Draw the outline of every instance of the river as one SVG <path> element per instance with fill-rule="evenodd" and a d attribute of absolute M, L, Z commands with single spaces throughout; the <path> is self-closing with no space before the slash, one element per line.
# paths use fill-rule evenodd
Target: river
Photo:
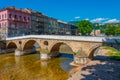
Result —
<path fill-rule="evenodd" d="M 62 54 L 62 56 L 46 61 L 41 61 L 39 56 L 41 55 L 39 54 L 31 54 L 18 57 L 16 57 L 15 58 L 14 53 L 11 53 L 7 54 L 1 54 L 0 57 L 0 80 L 67 80 L 69 76 L 69 72 L 72 68 L 69 64 L 73 59 L 71 57 L 69 58 Z"/>

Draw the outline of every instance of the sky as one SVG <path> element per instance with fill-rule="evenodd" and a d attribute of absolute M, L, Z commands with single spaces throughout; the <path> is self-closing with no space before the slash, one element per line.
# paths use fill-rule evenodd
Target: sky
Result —
<path fill-rule="evenodd" d="M 70 21 L 88 20 L 94 23 L 96 22 L 101 23 L 101 22 L 108 23 L 115 23 L 120 22 L 120 0 L 0 0 L 0 8 L 4 8 L 10 6 L 14 6 L 18 8 L 28 8 L 39 11 L 43 13 L 48 16 L 65 21 L 69 22 Z"/>

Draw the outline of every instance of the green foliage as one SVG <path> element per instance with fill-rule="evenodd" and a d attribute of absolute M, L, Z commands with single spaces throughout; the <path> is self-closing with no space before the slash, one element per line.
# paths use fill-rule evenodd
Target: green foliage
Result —
<path fill-rule="evenodd" d="M 73 51 L 73 55 L 76 55 L 78 53 L 74 52 Z"/>
<path fill-rule="evenodd" d="M 116 27 L 114 26 L 109 25 L 106 29 L 105 32 L 106 35 L 115 35 L 115 31 Z"/>
<path fill-rule="evenodd" d="M 104 46 L 104 48 L 110 50 L 110 52 L 113 54 L 109 54 L 110 56 L 119 55 L 120 55 L 120 51 L 119 51 L 116 49 L 108 46 Z"/>
<path fill-rule="evenodd" d="M 119 36 L 120 34 L 120 23 L 109 23 L 103 24 L 95 23 L 91 23 L 91 25 L 92 25 L 94 30 L 100 30 L 102 34 L 111 35 L 115 35 Z M 86 28 L 86 25 L 85 27 L 86 29 L 84 29 L 83 25 L 81 29 L 81 26 L 79 26 L 79 23 L 82 22 L 80 23 L 84 25 L 84 22 L 87 20 L 81 20 L 83 21 L 77 22 L 79 21 L 73 21 L 69 23 L 71 23 L 77 26 L 78 26 L 79 30 L 79 32 L 80 32 L 84 34 L 82 35 L 87 35 L 84 33 L 87 33 L 87 29 L 88 29 L 90 28 Z M 88 20 L 88 22 L 89 22 L 89 21 Z M 83 32 L 81 32 L 81 31 L 82 31 Z"/>
<path fill-rule="evenodd" d="M 115 30 L 115 34 L 118 35 L 120 35 L 120 25 L 118 25 Z"/>
<path fill-rule="evenodd" d="M 92 33 L 93 27 L 92 23 L 86 20 L 81 20 L 83 21 L 78 22 L 77 27 L 78 25 L 78 31 L 83 35 L 90 35 L 91 31 Z"/>
<path fill-rule="evenodd" d="M 110 59 L 117 60 L 119 60 L 120 62 L 120 51 L 119 51 L 114 48 L 108 46 L 104 46 L 104 48 L 110 50 L 107 54 L 109 57 L 110 55 Z"/>
<path fill-rule="evenodd" d="M 102 34 L 103 33 L 104 35 L 105 31 L 105 30 L 107 26 L 106 24 L 100 25 L 98 23 L 94 23 L 93 26 L 94 30 L 100 30 Z"/>
<path fill-rule="evenodd" d="M 106 35 L 120 35 L 120 25 L 116 26 L 109 25 L 106 29 L 105 32 Z"/>

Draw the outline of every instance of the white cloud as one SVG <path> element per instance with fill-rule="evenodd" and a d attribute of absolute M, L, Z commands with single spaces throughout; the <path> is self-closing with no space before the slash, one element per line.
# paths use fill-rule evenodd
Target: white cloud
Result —
<path fill-rule="evenodd" d="M 120 21 L 120 20 L 116 19 L 111 19 L 105 22 L 103 23 L 119 23 Z"/>
<path fill-rule="evenodd" d="M 85 18 L 87 19 L 83 19 L 85 20 L 89 20 L 89 18 Z"/>
<path fill-rule="evenodd" d="M 102 23 L 102 21 L 107 20 L 109 19 L 107 18 L 97 18 L 90 21 L 93 23 Z"/>
<path fill-rule="evenodd" d="M 80 17 L 81 16 L 76 16 L 75 19 L 79 19 Z"/>

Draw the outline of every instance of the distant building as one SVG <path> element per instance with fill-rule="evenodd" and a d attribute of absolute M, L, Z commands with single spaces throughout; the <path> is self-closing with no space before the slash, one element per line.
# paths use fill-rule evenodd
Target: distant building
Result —
<path fill-rule="evenodd" d="M 95 36 L 100 36 L 101 35 L 101 31 L 99 30 L 95 30 Z"/>
<path fill-rule="evenodd" d="M 58 20 L 59 31 L 57 32 L 61 35 L 77 35 L 77 27 L 75 25 L 65 22 Z"/>
<path fill-rule="evenodd" d="M 44 32 L 44 15 L 40 12 L 35 11 L 30 9 L 25 8 L 24 10 L 30 13 L 31 15 L 31 33 L 29 34 L 35 34 L 33 35 L 39 34 L 43 34 Z"/>
<path fill-rule="evenodd" d="M 59 32 L 59 27 L 57 19 L 51 18 L 49 18 L 48 21 L 49 22 L 48 29 L 45 31 L 48 31 L 48 34 L 52 34 L 56 35 L 59 34 L 58 30 Z"/>
<path fill-rule="evenodd" d="M 27 8 L 23 10 L 30 12 L 28 13 L 31 13 L 31 34 L 46 34 L 53 35 L 51 34 L 58 35 L 72 35 L 70 34 L 74 35 L 77 33 L 75 32 L 77 28 L 77 27 L 69 23 L 59 20 L 55 19 L 56 18 L 49 17 L 40 12 L 29 9 L 28 10 Z"/>
<path fill-rule="evenodd" d="M 58 24 L 59 28 L 58 33 L 61 35 L 63 35 L 67 33 L 68 35 L 68 33 L 71 34 L 70 29 L 70 28 L 67 22 L 65 22 L 58 20 Z"/>
<path fill-rule="evenodd" d="M 93 36 L 101 36 L 101 31 L 99 30 L 93 30 L 90 35 Z"/>

